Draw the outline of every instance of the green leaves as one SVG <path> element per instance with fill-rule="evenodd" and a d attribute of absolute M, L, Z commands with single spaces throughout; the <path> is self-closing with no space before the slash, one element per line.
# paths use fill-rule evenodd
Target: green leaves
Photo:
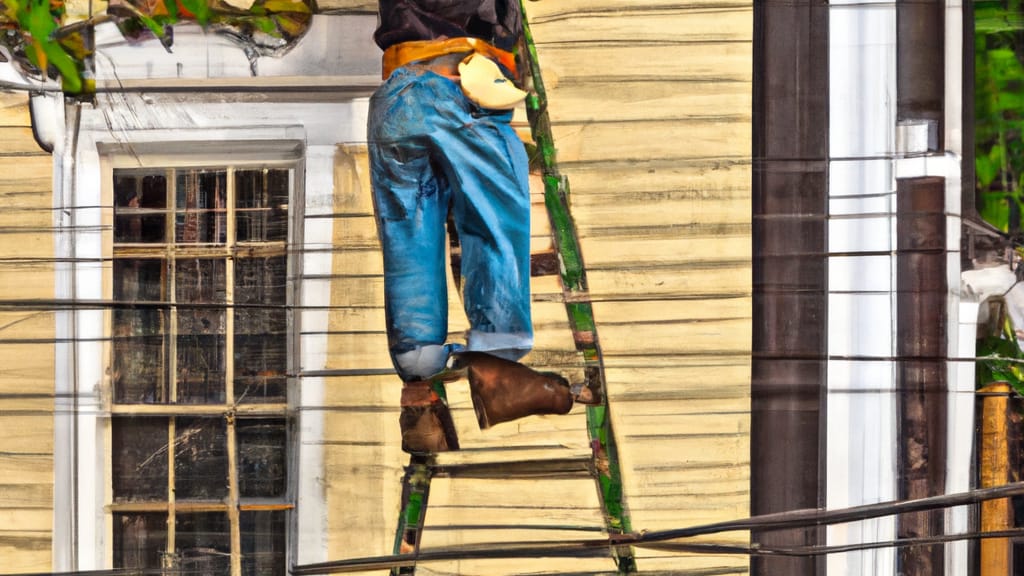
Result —
<path fill-rule="evenodd" d="M 1021 205 L 1021 190 L 1024 177 L 1024 47 L 1024 17 L 1019 0 L 983 1 L 975 3 L 975 170 L 980 214 L 984 219 L 1004 232 L 1008 231 L 1011 202 Z"/>
<path fill-rule="evenodd" d="M 107 13 L 115 18 L 122 33 L 129 37 L 152 35 L 169 45 L 168 27 L 180 22 L 191 21 L 220 30 L 230 31 L 229 37 L 256 47 L 258 52 L 268 47 L 269 43 L 262 45 L 256 40 L 256 35 L 278 39 L 272 50 L 301 36 L 308 28 L 313 12 L 313 0 L 257 0 L 246 11 L 221 0 L 111 0 Z M 0 0 L 0 30 L 11 29 L 21 33 L 0 35 L 0 41 L 12 48 L 12 54 L 23 55 L 23 66 L 38 70 L 43 76 L 60 77 L 64 91 L 69 94 L 87 94 L 95 91 L 94 83 L 85 75 L 92 48 L 86 45 L 81 34 L 81 23 L 64 28 L 65 0 Z"/>
<path fill-rule="evenodd" d="M 1024 356 L 1017 341 L 1014 329 L 1008 317 L 1003 320 L 1003 328 L 1000 334 L 979 339 L 977 347 L 976 370 L 976 383 L 979 388 L 996 381 L 1007 381 L 1018 393 L 1024 394 Z"/>

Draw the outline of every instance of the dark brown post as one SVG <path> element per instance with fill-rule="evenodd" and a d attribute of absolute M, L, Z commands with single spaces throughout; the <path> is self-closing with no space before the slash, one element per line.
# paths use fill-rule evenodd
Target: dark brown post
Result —
<path fill-rule="evenodd" d="M 913 499 L 944 494 L 945 489 L 947 396 L 947 268 L 945 198 L 945 179 L 929 177 L 925 178 L 898 180 L 897 187 L 897 330 L 899 424 L 898 457 L 898 490 L 900 499 Z M 900 548 L 898 559 L 900 573 L 906 576 L 931 576 L 943 572 L 943 546 Z M 901 515 L 897 522 L 898 537 L 905 538 L 944 534 L 944 519 L 942 510 Z"/>
<path fill-rule="evenodd" d="M 822 0 L 770 1 L 755 3 L 754 76 L 753 352 L 752 383 L 751 507 L 752 515 L 823 506 L 824 468 L 821 453 L 827 343 L 827 234 L 828 74 L 827 55 L 828 5 Z M 820 560 L 812 558 L 756 557 L 750 562 L 753 575 L 809 576 L 819 573 Z M 795 547 L 825 543 L 822 529 L 811 528 L 796 530 L 754 531 L 752 541 L 768 547 Z"/>

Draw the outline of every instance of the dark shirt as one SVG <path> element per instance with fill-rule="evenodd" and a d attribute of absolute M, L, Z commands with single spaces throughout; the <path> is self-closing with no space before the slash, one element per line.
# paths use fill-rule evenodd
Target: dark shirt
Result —
<path fill-rule="evenodd" d="M 384 49 L 401 42 L 444 38 L 469 37 L 482 39 L 503 50 L 512 51 L 522 32 L 521 18 L 517 0 L 379 0 L 379 26 L 374 35 L 376 43 Z"/>

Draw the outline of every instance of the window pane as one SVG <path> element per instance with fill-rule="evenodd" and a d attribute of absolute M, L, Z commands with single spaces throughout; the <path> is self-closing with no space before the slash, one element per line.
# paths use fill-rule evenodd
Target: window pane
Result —
<path fill-rule="evenodd" d="M 210 335 L 195 334 L 191 335 L 180 335 L 177 339 L 177 402 L 184 404 L 223 404 L 226 400 L 224 369 L 225 364 L 224 337 L 219 335 Z"/>
<path fill-rule="evenodd" d="M 226 451 L 226 423 L 222 417 L 199 417 L 193 418 L 177 417 L 176 422 L 175 449 L 175 493 L 178 500 L 199 500 L 203 501 L 223 499 L 228 493 L 228 467 Z"/>
<path fill-rule="evenodd" d="M 113 513 L 113 562 L 115 568 L 157 569 L 162 567 L 162 560 L 166 550 L 167 526 L 167 515 L 163 513 Z"/>
<path fill-rule="evenodd" d="M 136 418 L 116 417 L 111 420 L 112 430 L 112 487 L 115 502 L 154 501 L 166 501 L 168 497 L 168 418 Z"/>
<path fill-rule="evenodd" d="M 286 296 L 286 256 L 266 258 L 238 258 L 235 265 L 234 352 L 234 391 L 237 402 L 286 402 L 287 333 Z"/>
<path fill-rule="evenodd" d="M 236 233 L 238 242 L 267 242 L 287 240 L 287 219 L 289 196 L 289 181 L 290 171 L 282 169 L 262 169 L 260 170 L 240 170 L 235 172 L 236 202 Z"/>
<path fill-rule="evenodd" d="M 243 511 L 240 515 L 240 520 L 242 555 L 242 575 L 247 576 L 285 576 L 285 539 L 286 511 L 259 512 Z"/>
<path fill-rule="evenodd" d="M 176 538 L 176 550 L 181 574 L 225 575 L 230 574 L 230 534 L 229 523 L 226 513 L 216 512 L 204 513 L 177 513 L 175 522 Z"/>
<path fill-rule="evenodd" d="M 161 243 L 165 241 L 167 185 L 165 172 L 118 171 L 114 171 L 114 240 L 119 243 Z"/>
<path fill-rule="evenodd" d="M 226 242 L 226 196 L 227 190 L 225 170 L 180 170 L 176 180 L 176 201 L 175 240 L 179 243 L 211 243 L 222 244 Z"/>
<path fill-rule="evenodd" d="M 166 299 L 162 296 L 164 261 L 155 259 L 120 259 L 113 262 L 113 297 L 121 305 L 113 310 L 112 351 L 114 401 L 120 403 L 163 403 L 167 401 L 166 372 L 164 368 L 165 348 L 164 334 L 167 323 L 168 311 L 159 304 Z M 131 306 L 132 302 L 139 302 L 141 306 Z M 155 304 L 146 306 L 147 301 Z"/>
<path fill-rule="evenodd" d="M 238 463 L 239 493 L 241 497 L 282 497 L 286 494 L 287 464 L 285 456 L 286 442 L 286 427 L 284 419 L 249 419 L 236 421 L 236 437 L 238 449 Z"/>
<path fill-rule="evenodd" d="M 225 303 L 226 261 L 210 259 L 177 260 L 175 279 L 175 291 L 178 315 L 177 360 L 177 401 L 181 403 L 222 403 L 226 401 L 225 375 L 225 350 L 226 312 L 223 308 L 206 305 Z"/>

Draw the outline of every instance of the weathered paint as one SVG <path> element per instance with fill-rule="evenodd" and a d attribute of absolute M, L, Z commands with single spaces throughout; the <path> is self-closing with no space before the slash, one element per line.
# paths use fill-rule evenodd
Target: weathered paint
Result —
<path fill-rule="evenodd" d="M 554 182 L 571 211 L 590 301 L 562 304 L 563 288 L 555 276 L 534 277 L 537 348 L 528 360 L 532 365 L 583 375 L 596 356 L 593 333 L 599 331 L 625 492 L 634 529 L 656 529 L 746 516 L 749 501 L 747 484 L 750 311 L 750 4 L 728 3 L 712 8 L 659 1 L 646 3 L 568 1 L 527 3 L 543 71 L 556 156 L 560 172 L 572 180 L 572 194 Z M 308 140 L 303 235 L 299 361 L 298 518 L 293 560 L 304 562 L 381 553 L 392 546 L 404 455 L 398 450 L 398 386 L 387 359 L 380 291 L 380 263 L 365 177 L 365 153 L 347 138 L 348 128 L 312 122 L 299 132 Z M 259 116 L 270 128 L 249 133 L 268 139 L 295 135 L 296 122 L 319 97 L 334 102 L 352 97 L 334 68 L 320 79 L 291 60 L 310 47 L 299 45 L 282 60 L 303 73 L 292 77 L 276 60 L 260 59 L 260 76 L 252 78 L 246 58 L 217 39 L 183 31 L 174 55 L 156 44 L 142 49 L 109 43 L 105 48 L 119 66 L 100 68 L 99 88 L 149 92 L 106 95 L 84 128 L 115 142 L 135 130 L 154 145 L 188 136 L 229 140 L 238 132 L 225 124 L 269 95 L 276 114 Z M 515 539 L 563 539 L 606 527 L 594 481 L 574 467 L 591 455 L 585 410 L 477 431 L 467 390 L 453 385 L 449 392 L 461 440 L 474 449 L 439 457 L 439 466 L 526 470 L 519 462 L 552 458 L 575 466 L 553 477 L 518 476 L 505 481 L 456 474 L 433 478 L 424 546 Z M 525 559 L 521 562 L 451 561 L 440 568 L 463 574 L 488 574 L 569 569 L 598 573 L 615 569 L 609 557 L 563 561 Z M 722 574 L 746 572 L 744 557 L 686 557 L 643 550 L 639 563 L 645 570 L 705 569 Z M 77 173 L 83 194 L 94 194 L 98 172 L 92 152 Z M 543 218 L 535 218 L 537 252 L 550 252 L 551 230 Z M 545 182 L 538 178 L 534 186 L 535 216 L 545 214 Z M 97 548 L 88 555 L 101 566 L 108 552 Z M 454 314 L 451 330 L 454 339 L 464 327 Z M 583 268 L 570 261 L 571 286 Z M 91 499 L 82 513 L 94 514 Z"/>
<path fill-rule="evenodd" d="M 47 572 L 51 566 L 51 547 L 54 522 L 54 346 L 54 308 L 44 304 L 53 301 L 54 281 L 51 184 L 53 165 L 51 157 L 40 150 L 33 138 L 26 97 L 22 94 L 0 93 L 0 127 L 4 141 L 0 154 L 0 195 L 4 208 L 0 213 L 0 229 L 6 232 L 0 245 L 0 314 L 0 358 L 5 358 L 0 376 L 0 468 L 0 517 L 6 518 L 0 529 L 0 557 L 7 572 Z"/>

